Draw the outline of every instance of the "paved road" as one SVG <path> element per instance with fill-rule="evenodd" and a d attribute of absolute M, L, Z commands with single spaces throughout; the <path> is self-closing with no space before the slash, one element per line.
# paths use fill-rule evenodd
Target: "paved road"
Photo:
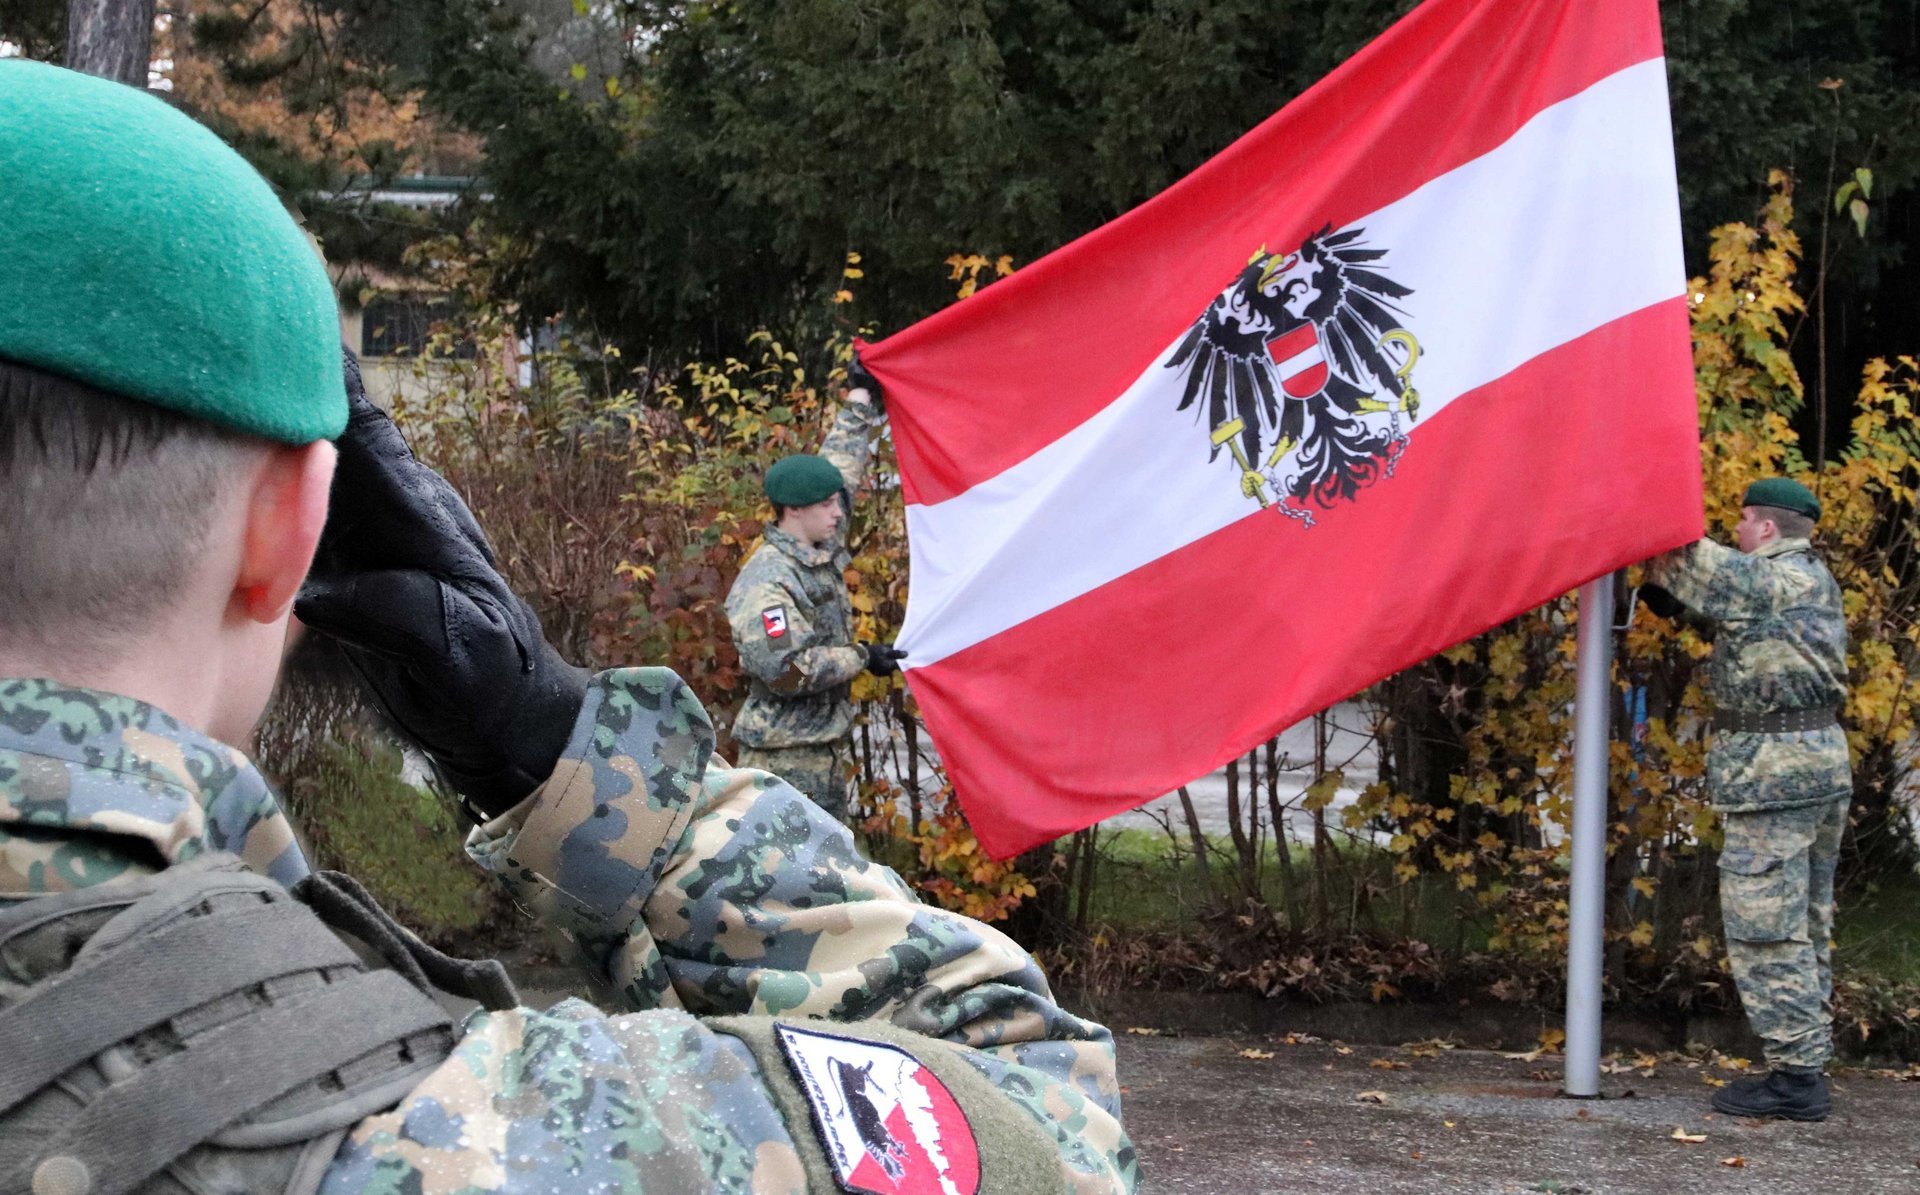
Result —
<path fill-rule="evenodd" d="M 1632 1097 L 1577 1102 L 1558 1098 L 1559 1059 L 1515 1060 L 1488 1051 L 1454 1050 L 1423 1058 L 1397 1047 L 1351 1047 L 1259 1039 L 1136 1037 L 1117 1028 L 1128 1125 L 1141 1155 L 1147 1192 L 1253 1195 L 1269 1192 L 1334 1192 L 1340 1195 L 1549 1192 L 1565 1195 L 1665 1195 L 1669 1193 L 1920 1192 L 1920 1141 L 1913 1129 L 1920 1084 L 1851 1073 L 1837 1080 L 1834 1117 L 1822 1124 L 1753 1123 L 1710 1114 L 1708 1077 L 1727 1072 L 1662 1061 L 1651 1072 L 1606 1075 L 1605 1093 Z M 1696 1144 L 1672 1139 L 1676 1127 L 1707 1138 Z M 1357 1102 L 1362 1092 L 1379 1092 L 1385 1104 Z M 1273 1053 L 1263 1060 L 1239 1056 L 1249 1048 Z M 1405 1064 L 1404 1069 L 1377 1069 L 1375 1059 Z"/>

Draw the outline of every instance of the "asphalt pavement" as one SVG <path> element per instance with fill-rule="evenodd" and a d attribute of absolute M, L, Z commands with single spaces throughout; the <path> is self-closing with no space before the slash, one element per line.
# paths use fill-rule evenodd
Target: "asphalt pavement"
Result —
<path fill-rule="evenodd" d="M 1834 1113 L 1825 1123 L 1752 1122 L 1709 1112 L 1713 1083 L 1739 1077 L 1732 1064 L 1674 1056 L 1611 1058 L 1598 1101 L 1559 1097 L 1560 1060 L 1420 1043 L 1410 1046 L 1350 1046 L 1304 1037 L 1145 1037 L 1116 1026 L 1127 1124 L 1141 1156 L 1145 1192 L 1251 1195 L 1269 1192 L 1337 1192 L 1341 1195 L 1541 1192 L 1559 1195 L 1653 1195 L 1657 1193 L 1920 1193 L 1920 1070 L 1898 1078 L 1891 1072 L 1841 1071 L 1835 1078 Z"/>

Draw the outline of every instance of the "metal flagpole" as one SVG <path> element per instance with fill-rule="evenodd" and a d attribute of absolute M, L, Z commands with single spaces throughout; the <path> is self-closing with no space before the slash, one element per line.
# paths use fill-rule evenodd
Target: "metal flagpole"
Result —
<path fill-rule="evenodd" d="M 1599 1095 L 1604 881 L 1606 851 L 1614 575 L 1610 573 L 1588 582 L 1579 592 L 1572 823 L 1570 831 L 1571 866 L 1569 900 L 1564 1095 L 1587 1098 Z"/>

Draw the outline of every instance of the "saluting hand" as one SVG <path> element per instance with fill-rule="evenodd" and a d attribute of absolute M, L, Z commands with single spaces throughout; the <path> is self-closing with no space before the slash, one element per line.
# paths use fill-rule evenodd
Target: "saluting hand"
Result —
<path fill-rule="evenodd" d="M 429 755 L 475 816 L 495 816 L 520 801 L 551 774 L 584 701 L 587 674 L 564 661 L 545 640 L 536 614 L 507 585 L 495 566 L 493 552 L 464 502 L 446 481 L 415 458 L 390 418 L 367 399 L 354 356 L 345 354 L 350 423 L 341 438 L 328 519 L 313 566 L 294 608 L 300 621 L 341 641 L 353 666 L 395 723 Z"/>

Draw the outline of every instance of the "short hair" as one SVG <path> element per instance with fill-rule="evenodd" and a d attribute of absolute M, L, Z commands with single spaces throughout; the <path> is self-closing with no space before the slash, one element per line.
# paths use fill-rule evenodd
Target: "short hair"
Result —
<path fill-rule="evenodd" d="M 1774 522 L 1781 538 L 1809 538 L 1818 520 L 1801 512 L 1771 506 L 1759 506 L 1754 508 L 1762 512 L 1764 517 Z"/>
<path fill-rule="evenodd" d="M 264 441 L 198 419 L 119 396 L 68 378 L 0 359 L 0 646 L 63 658 L 92 660 L 154 624 L 157 615 L 180 597 L 208 534 L 219 498 L 245 471 L 245 458 L 263 449 Z"/>

